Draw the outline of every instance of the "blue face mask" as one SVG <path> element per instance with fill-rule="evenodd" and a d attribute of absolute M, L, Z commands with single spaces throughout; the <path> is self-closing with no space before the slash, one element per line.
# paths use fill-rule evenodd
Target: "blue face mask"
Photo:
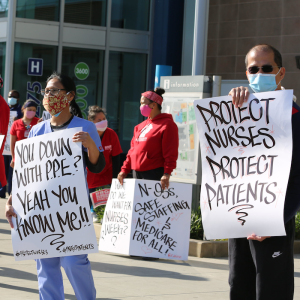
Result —
<path fill-rule="evenodd" d="M 61 113 L 62 111 L 58 113 L 53 116 L 58 117 Z"/>
<path fill-rule="evenodd" d="M 17 99 L 15 98 L 10 97 L 12 98 L 8 98 L 8 103 L 9 105 L 13 105 L 17 104 Z"/>
<path fill-rule="evenodd" d="M 276 80 L 276 75 L 280 72 L 280 68 L 277 74 L 260 74 L 262 73 L 256 74 L 248 74 L 249 84 L 251 88 L 255 93 L 271 91 L 275 91 L 277 87 L 280 84 L 281 80 L 277 85 Z"/>

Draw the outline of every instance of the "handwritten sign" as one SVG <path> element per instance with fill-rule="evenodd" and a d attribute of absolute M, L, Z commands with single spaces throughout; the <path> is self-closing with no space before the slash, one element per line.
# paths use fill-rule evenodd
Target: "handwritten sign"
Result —
<path fill-rule="evenodd" d="M 93 206 L 95 208 L 102 205 L 106 205 L 109 196 L 110 190 L 111 189 L 103 189 L 98 191 L 97 191 L 93 193 L 90 193 L 90 196 L 92 200 Z"/>
<path fill-rule="evenodd" d="M 292 136 L 291 125 L 293 90 L 271 92 L 250 95 L 249 99 L 241 108 L 235 108 L 229 96 L 199 100 L 194 102 L 201 149 L 202 163 L 202 182 L 200 203 L 202 214 L 204 230 L 208 239 L 245 237 L 254 233 L 261 236 L 276 236 L 285 235 L 283 216 L 284 202 L 289 175 L 292 155 Z"/>
<path fill-rule="evenodd" d="M 97 242 L 90 212 L 82 156 L 82 145 L 72 141 L 72 136 L 82 128 L 73 128 L 20 141 L 16 143 L 15 153 L 15 165 L 13 177 L 12 199 L 14 208 L 17 214 L 17 219 L 13 218 L 14 226 L 12 230 L 12 238 L 15 260 L 23 260 L 76 255 L 97 252 Z"/>
<path fill-rule="evenodd" d="M 192 185 L 172 182 L 168 190 L 162 190 L 160 182 L 148 180 L 126 179 L 124 185 L 120 185 L 117 179 L 113 179 L 109 197 L 104 214 L 99 245 L 99 250 L 117 253 L 148 257 L 152 257 L 170 259 L 187 260 L 188 256 L 190 228 Z"/>
<path fill-rule="evenodd" d="M 3 154 L 4 155 L 11 155 L 10 142 L 10 132 L 13 121 L 14 123 L 14 118 L 17 117 L 17 112 L 15 111 L 10 111 L 10 116 L 8 128 L 7 136 L 4 147 Z"/>

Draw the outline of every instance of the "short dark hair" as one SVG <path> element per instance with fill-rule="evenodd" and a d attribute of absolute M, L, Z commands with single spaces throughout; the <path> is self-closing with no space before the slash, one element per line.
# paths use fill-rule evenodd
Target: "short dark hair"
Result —
<path fill-rule="evenodd" d="M 55 79 L 57 79 L 63 86 L 66 90 L 68 92 L 74 92 L 74 97 L 70 104 L 70 113 L 80 118 L 83 118 L 81 110 L 75 100 L 76 94 L 76 87 L 75 83 L 69 76 L 60 74 L 55 72 L 53 74 L 49 76 L 46 82 L 47 84 L 50 80 Z"/>
<path fill-rule="evenodd" d="M 19 96 L 16 97 L 20 98 L 20 93 L 16 90 L 12 90 L 8 92 L 11 93 L 15 93 Z"/>
<path fill-rule="evenodd" d="M 258 44 L 249 50 L 245 58 L 245 64 L 247 69 L 248 65 L 248 55 L 251 51 L 256 50 L 260 50 L 266 52 L 273 52 L 274 56 L 274 60 L 278 67 L 282 67 L 283 66 L 282 61 L 282 57 L 279 51 L 274 47 L 268 44 Z"/>

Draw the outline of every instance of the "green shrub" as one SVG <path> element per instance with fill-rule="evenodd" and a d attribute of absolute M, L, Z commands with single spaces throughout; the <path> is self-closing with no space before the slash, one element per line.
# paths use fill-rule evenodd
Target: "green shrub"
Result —
<path fill-rule="evenodd" d="M 203 240 L 203 230 L 201 212 L 200 208 L 199 206 L 197 210 L 192 210 L 191 217 L 191 221 L 190 238 L 192 239 L 196 239 Z"/>
<path fill-rule="evenodd" d="M 106 205 L 102 205 L 100 206 L 99 206 L 95 208 L 94 209 L 94 210 L 98 217 L 99 222 L 102 223 L 102 220 L 103 218 Z"/>
<path fill-rule="evenodd" d="M 295 239 L 300 239 L 300 213 L 299 211 L 296 215 L 295 222 Z"/>

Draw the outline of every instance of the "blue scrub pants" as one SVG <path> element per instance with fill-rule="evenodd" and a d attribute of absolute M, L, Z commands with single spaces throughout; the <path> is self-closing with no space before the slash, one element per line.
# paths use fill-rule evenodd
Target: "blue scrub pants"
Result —
<path fill-rule="evenodd" d="M 87 255 L 76 255 L 74 256 L 69 256 L 54 258 L 36 259 L 37 266 L 37 270 L 40 300 L 65 300 L 64 293 L 63 280 L 61 270 L 61 266 L 63 267 L 74 290 L 77 300 L 96 300 L 96 291 L 92 275 L 90 262 L 88 259 Z"/>

